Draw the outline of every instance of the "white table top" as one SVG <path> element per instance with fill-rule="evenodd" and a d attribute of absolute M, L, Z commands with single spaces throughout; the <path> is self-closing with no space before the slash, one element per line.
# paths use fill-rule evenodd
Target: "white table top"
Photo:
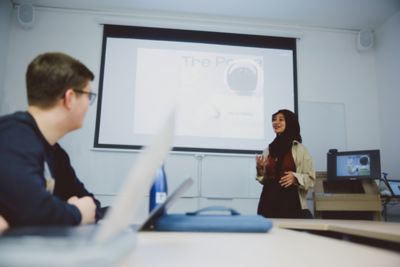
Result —
<path fill-rule="evenodd" d="M 390 222 L 371 221 L 355 220 L 336 220 L 314 219 L 272 219 L 274 226 L 287 229 L 310 230 L 315 230 L 330 231 L 359 236 L 400 243 L 400 223 Z"/>
<path fill-rule="evenodd" d="M 381 267 L 387 266 L 400 267 L 400 253 L 390 251 L 301 232 L 274 227 L 270 232 L 263 234 L 223 233 L 188 233 L 166 232 L 140 232 L 138 236 L 137 245 L 135 249 L 120 267 L 180 266 L 184 267 L 193 266 L 245 266 L 293 266 L 297 267 L 306 266 L 328 266 L 340 267 L 344 266 Z"/>

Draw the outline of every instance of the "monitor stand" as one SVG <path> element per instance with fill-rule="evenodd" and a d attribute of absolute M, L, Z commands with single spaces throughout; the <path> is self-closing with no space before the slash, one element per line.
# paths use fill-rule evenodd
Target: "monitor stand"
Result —
<path fill-rule="evenodd" d="M 358 180 L 345 181 L 345 184 L 339 183 L 335 183 L 331 184 L 331 180 L 328 181 L 326 172 L 317 172 L 313 195 L 314 213 L 315 218 L 324 219 L 333 219 L 378 220 L 382 219 L 381 213 L 382 209 L 380 194 L 377 184 L 374 180 Z M 362 191 L 362 193 L 342 193 L 346 191 Z M 331 192 L 335 191 L 340 193 L 328 193 L 326 189 Z M 359 187 L 361 184 L 362 190 Z"/>
<path fill-rule="evenodd" d="M 339 194 L 364 194 L 365 192 L 361 181 L 359 180 L 324 180 L 323 183 L 324 192 L 326 193 Z"/>

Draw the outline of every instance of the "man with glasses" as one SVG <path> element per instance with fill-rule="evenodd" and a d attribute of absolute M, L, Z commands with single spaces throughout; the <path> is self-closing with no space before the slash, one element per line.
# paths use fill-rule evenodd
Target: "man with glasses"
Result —
<path fill-rule="evenodd" d="M 5 227 L 42 225 L 74 225 L 95 223 L 101 215 L 100 203 L 87 191 L 74 172 L 67 154 L 57 142 L 66 134 L 81 127 L 90 103 L 94 102 L 96 94 L 91 92 L 90 83 L 94 78 L 93 74 L 87 67 L 77 60 L 63 53 L 46 53 L 38 56 L 29 64 L 26 74 L 26 84 L 28 100 L 28 110 L 24 112 L 18 112 L 0 117 L 0 216 Z"/>

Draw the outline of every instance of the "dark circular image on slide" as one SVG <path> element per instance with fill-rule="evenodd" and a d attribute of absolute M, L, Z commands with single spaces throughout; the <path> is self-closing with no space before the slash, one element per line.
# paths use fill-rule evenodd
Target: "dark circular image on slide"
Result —
<path fill-rule="evenodd" d="M 262 75 L 259 70 L 257 63 L 251 60 L 234 60 L 228 65 L 226 73 L 226 81 L 229 88 L 236 93 L 240 95 L 251 95 L 255 92 L 259 85 L 260 77 L 258 76 Z"/>

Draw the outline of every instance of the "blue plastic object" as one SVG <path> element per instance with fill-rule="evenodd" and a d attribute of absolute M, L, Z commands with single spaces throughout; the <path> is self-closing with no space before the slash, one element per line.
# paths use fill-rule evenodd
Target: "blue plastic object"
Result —
<path fill-rule="evenodd" d="M 154 229 L 158 231 L 197 232 L 236 232 L 251 233 L 249 232 L 259 233 L 268 232 L 273 226 L 272 221 L 259 215 L 241 215 L 236 211 L 230 208 L 215 206 L 211 206 L 197 211 L 184 214 L 165 214 L 155 221 L 154 225 Z M 229 213 L 224 215 L 204 214 L 207 212 L 211 212 L 215 211 L 219 213 L 224 212 L 228 212 Z"/>
<path fill-rule="evenodd" d="M 164 167 L 164 165 L 162 165 L 157 172 L 155 178 L 154 183 L 150 191 L 149 204 L 149 212 L 150 212 L 158 205 L 162 203 L 166 200 L 168 192 L 167 185 L 167 179 Z"/>

